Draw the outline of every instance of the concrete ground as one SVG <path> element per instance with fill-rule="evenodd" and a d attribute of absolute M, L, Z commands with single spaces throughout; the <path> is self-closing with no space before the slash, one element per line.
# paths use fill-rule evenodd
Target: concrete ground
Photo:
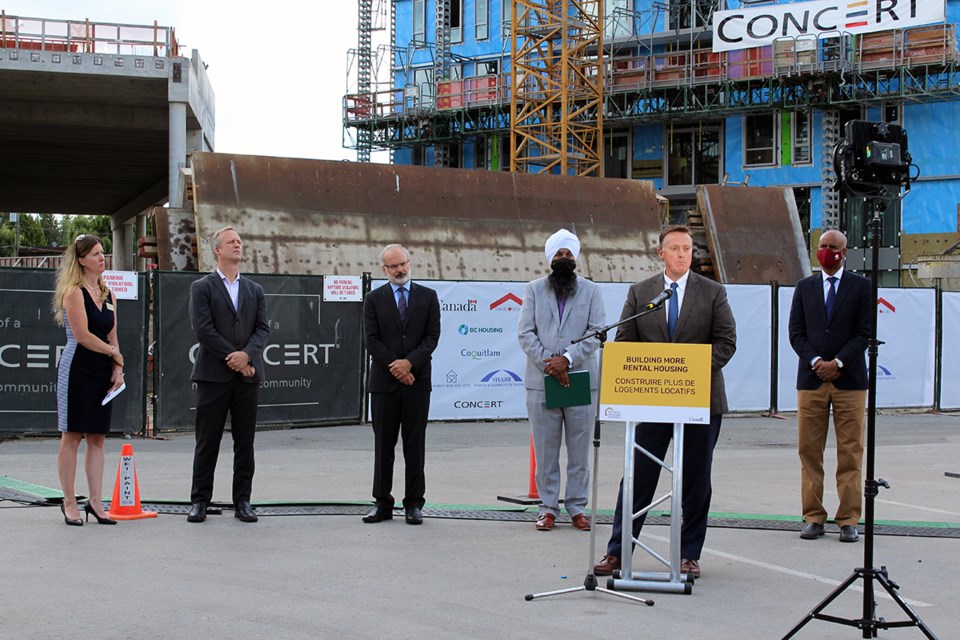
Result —
<path fill-rule="evenodd" d="M 527 492 L 528 428 L 527 422 L 431 424 L 427 442 L 428 516 L 422 527 L 407 526 L 401 518 L 373 525 L 362 524 L 358 515 L 265 516 L 256 524 L 240 524 L 228 509 L 198 526 L 179 514 L 103 527 L 91 523 L 81 528 L 64 526 L 58 509 L 0 501 L 0 638 L 528 638 L 561 637 L 594 638 L 660 637 L 730 639 L 781 638 L 863 561 L 864 544 L 840 544 L 834 532 L 815 542 L 799 539 L 799 473 L 795 445 L 796 417 L 781 418 L 731 417 L 725 419 L 715 462 L 713 512 L 722 520 L 734 514 L 797 518 L 786 530 L 711 527 L 701 563 L 704 573 L 690 595 L 638 594 L 656 601 L 652 608 L 596 592 L 570 594 L 527 602 L 523 595 L 581 585 L 588 565 L 590 535 L 563 524 L 547 534 L 534 530 L 532 512 L 523 519 L 472 519 L 429 517 L 449 512 L 450 505 L 498 505 L 497 495 Z M 944 472 L 960 472 L 960 415 L 892 413 L 878 418 L 877 475 L 892 483 L 876 500 L 878 522 L 897 521 L 920 533 L 922 523 L 955 523 L 945 530 L 955 536 L 960 522 L 960 478 L 946 477 Z M 338 427 L 258 433 L 254 502 L 341 502 L 369 500 L 373 456 L 370 426 Z M 916 613 L 942 640 L 960 637 L 960 538 L 877 535 L 875 566 L 885 565 Z M 132 439 L 143 500 L 188 500 L 193 438 L 186 433 L 155 440 Z M 0 442 L 0 476 L 56 488 L 55 438 L 24 438 Z M 605 424 L 600 451 L 599 509 L 612 510 L 622 465 L 623 427 Z M 796 638 L 859 638 L 858 629 L 814 620 Z M 848 619 L 863 616 L 860 588 L 847 590 L 826 612 Z M 226 438 L 214 499 L 229 501 L 231 454 Z M 109 439 L 105 492 L 111 492 L 122 439 Z M 906 617 L 886 594 L 878 594 L 878 616 L 892 622 Z M 919 628 L 880 630 L 880 638 L 923 638 Z M 661 547 L 669 528 L 649 525 L 643 533 L 651 545 Z M 601 556 L 610 528 L 603 524 L 597 530 L 597 556 Z M 638 551 L 634 568 L 659 569 Z M 829 490 L 825 500 L 834 507 L 836 494 Z M 86 493 L 82 472 L 77 490 Z"/>

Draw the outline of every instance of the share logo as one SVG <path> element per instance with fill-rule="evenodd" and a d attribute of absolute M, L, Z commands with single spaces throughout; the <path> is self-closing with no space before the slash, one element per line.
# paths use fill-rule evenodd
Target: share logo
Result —
<path fill-rule="evenodd" d="M 456 384 L 458 380 L 458 374 L 453 370 L 449 370 L 446 375 L 446 382 L 449 384 Z"/>
<path fill-rule="evenodd" d="M 877 364 L 877 375 L 878 381 L 890 381 L 896 379 L 891 370 L 883 365 Z"/>
<path fill-rule="evenodd" d="M 522 378 L 517 374 L 511 371 L 503 369 L 491 371 L 481 379 L 481 382 L 488 383 L 492 382 L 497 383 L 518 383 L 522 382 Z"/>
<path fill-rule="evenodd" d="M 611 407 L 607 407 L 604 411 L 604 417 L 613 420 L 618 419 L 622 416 L 619 411 Z"/>
<path fill-rule="evenodd" d="M 879 297 L 877 301 L 878 309 L 878 314 L 889 313 L 896 313 L 896 308 L 891 303 L 882 297 Z"/>

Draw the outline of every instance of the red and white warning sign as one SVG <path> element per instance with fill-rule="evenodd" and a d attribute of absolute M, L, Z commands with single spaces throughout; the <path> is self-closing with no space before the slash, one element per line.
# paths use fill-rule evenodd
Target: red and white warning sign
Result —
<path fill-rule="evenodd" d="M 323 300 L 326 302 L 358 302 L 362 301 L 362 276 L 324 276 Z"/>

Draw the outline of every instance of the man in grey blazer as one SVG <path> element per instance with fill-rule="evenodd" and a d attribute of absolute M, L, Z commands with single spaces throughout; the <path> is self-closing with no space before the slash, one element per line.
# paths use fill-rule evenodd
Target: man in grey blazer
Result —
<path fill-rule="evenodd" d="M 736 351 L 735 321 L 724 289 L 720 284 L 689 271 L 692 260 L 693 245 L 691 232 L 686 226 L 675 225 L 665 228 L 660 237 L 658 254 L 664 264 L 664 272 L 630 287 L 620 320 L 636 315 L 650 301 L 667 289 L 673 291 L 663 310 L 651 313 L 619 327 L 614 341 L 710 344 L 712 359 L 710 425 L 684 425 L 681 550 L 681 572 L 700 577 L 699 561 L 706 534 L 708 512 L 712 495 L 711 476 L 713 451 L 718 439 L 723 414 L 728 410 L 722 370 Z M 645 456 L 637 455 L 634 469 L 634 513 L 651 503 L 658 481 L 661 467 Z M 642 423 L 636 429 L 636 443 L 662 460 L 673 437 L 670 424 Z M 594 569 L 596 575 L 608 575 L 620 568 L 622 551 L 622 481 L 613 528 L 606 555 Z M 645 517 L 634 519 L 633 538 L 639 536 Z"/>
<path fill-rule="evenodd" d="M 552 273 L 527 284 L 518 325 L 518 340 L 527 358 L 525 373 L 526 400 L 536 459 L 536 483 L 541 502 L 536 528 L 541 531 L 551 530 L 559 513 L 560 471 L 560 446 L 565 439 L 567 450 L 567 472 L 564 505 L 577 529 L 588 531 L 592 524 L 585 512 L 588 497 L 590 432 L 595 418 L 598 383 L 598 356 L 599 340 L 595 337 L 572 346 L 572 341 L 597 330 L 605 323 L 600 287 L 574 273 L 580 249 L 578 237 L 563 228 L 548 239 L 545 246 L 545 255 Z M 544 375 L 554 376 L 562 386 L 569 386 L 568 372 L 572 370 L 585 370 L 589 372 L 592 401 L 589 405 L 550 409 L 546 407 Z"/>
<path fill-rule="evenodd" d="M 239 264 L 242 258 L 242 240 L 231 226 L 213 232 L 211 246 L 218 268 L 212 273 L 193 282 L 190 292 L 189 309 L 191 323 L 199 344 L 191 378 L 197 387 L 196 439 L 191 496 L 192 505 L 187 517 L 188 522 L 203 522 L 213 493 L 214 475 L 227 414 L 231 415 L 231 431 L 234 444 L 234 469 L 232 494 L 236 517 L 244 522 L 256 522 L 258 518 L 250 502 L 254 464 L 254 442 L 259 386 L 263 376 L 262 353 L 269 334 L 264 291 L 260 285 L 239 274 Z"/>

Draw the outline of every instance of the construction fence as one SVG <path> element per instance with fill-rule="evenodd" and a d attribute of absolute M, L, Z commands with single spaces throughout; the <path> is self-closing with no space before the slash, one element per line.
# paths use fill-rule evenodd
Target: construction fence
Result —
<path fill-rule="evenodd" d="M 365 377 L 361 303 L 324 301 L 322 276 L 252 274 L 265 289 L 271 334 L 264 353 L 265 377 L 261 387 L 258 425 L 263 428 L 360 423 L 364 415 Z M 441 301 L 442 333 L 434 358 L 430 420 L 497 420 L 526 418 L 523 376 L 525 357 L 518 347 L 516 332 L 525 282 L 420 281 L 437 290 Z M 190 431 L 194 424 L 195 395 L 189 374 L 197 345 L 188 317 L 189 286 L 201 273 L 155 272 L 136 274 L 137 299 L 119 301 L 119 338 L 127 364 L 127 390 L 115 400 L 113 431 L 127 433 Z M 877 312 L 879 341 L 877 403 L 879 408 L 960 409 L 960 341 L 960 293 L 925 289 L 881 288 Z M 0 432 L 56 432 L 56 368 L 66 337 L 49 312 L 55 274 L 51 270 L 0 269 Z M 726 285 L 737 324 L 738 350 L 724 370 L 730 409 L 735 412 L 795 411 L 795 382 L 797 359 L 788 342 L 787 325 L 793 287 L 770 285 Z M 629 283 L 600 283 L 608 324 L 618 319 Z"/>

